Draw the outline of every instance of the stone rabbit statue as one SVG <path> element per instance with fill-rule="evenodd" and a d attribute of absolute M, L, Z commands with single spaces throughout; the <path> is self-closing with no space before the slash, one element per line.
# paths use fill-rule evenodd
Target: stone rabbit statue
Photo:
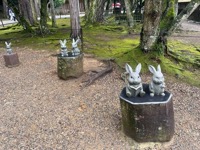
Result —
<path fill-rule="evenodd" d="M 5 41 L 6 46 L 6 50 L 7 54 L 12 54 L 11 43 L 10 41 L 10 43 L 6 42 Z"/>
<path fill-rule="evenodd" d="M 135 71 L 134 72 L 130 65 L 126 64 L 125 66 L 126 72 L 125 71 L 126 78 L 125 76 L 125 81 L 127 85 L 126 86 L 126 95 L 129 97 L 135 97 L 139 95 L 140 96 L 144 96 L 145 94 L 144 90 L 143 92 L 143 87 L 141 82 L 141 78 L 139 74 L 141 70 L 141 64 L 139 63 L 136 67 Z"/>
<path fill-rule="evenodd" d="M 149 85 L 150 95 L 151 96 L 153 97 L 156 93 L 156 95 L 160 95 L 165 96 L 164 90 L 165 86 L 164 77 L 161 71 L 161 69 L 160 65 L 157 66 L 157 70 L 151 65 L 148 66 L 149 70 L 153 75 L 151 82 Z"/>
<path fill-rule="evenodd" d="M 64 41 L 60 40 L 61 50 L 60 52 L 62 57 L 68 56 L 68 53 L 66 45 L 67 42 L 66 39 Z"/>
<path fill-rule="evenodd" d="M 75 42 L 75 39 L 73 37 L 72 46 L 72 52 L 74 56 L 77 55 L 81 54 L 80 53 L 80 49 L 78 48 L 78 44 L 80 41 L 79 37 Z"/>

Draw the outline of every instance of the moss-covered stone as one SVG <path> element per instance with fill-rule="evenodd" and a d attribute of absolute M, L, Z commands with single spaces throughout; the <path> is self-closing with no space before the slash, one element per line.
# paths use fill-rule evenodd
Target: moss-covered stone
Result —
<path fill-rule="evenodd" d="M 59 55 L 57 58 L 57 69 L 58 77 L 65 80 L 69 78 L 70 77 L 80 77 L 83 73 L 83 54 L 80 54 L 80 55 L 73 57 L 63 57 Z"/>

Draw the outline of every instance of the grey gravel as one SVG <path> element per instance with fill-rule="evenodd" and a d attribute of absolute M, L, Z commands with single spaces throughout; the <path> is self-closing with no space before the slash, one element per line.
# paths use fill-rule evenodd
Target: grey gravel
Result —
<path fill-rule="evenodd" d="M 21 63 L 18 67 L 10 68 L 5 67 L 3 57 L 0 61 L 0 81 L 1 85 L 0 94 L 0 150 L 91 150 L 106 150 L 153 149 L 198 150 L 200 143 L 200 89 L 196 87 L 183 83 L 171 78 L 166 79 L 167 90 L 173 94 L 175 117 L 175 132 L 173 140 L 168 143 L 155 143 L 139 144 L 128 138 L 123 134 L 121 124 L 121 116 L 119 98 L 119 94 L 124 86 L 124 82 L 120 78 L 120 74 L 116 69 L 111 73 L 101 78 L 91 85 L 83 89 L 83 81 L 88 75 L 87 71 L 100 67 L 102 63 L 91 58 L 85 58 L 84 63 L 85 67 L 85 71 L 84 75 L 77 79 L 61 80 L 57 77 L 56 69 L 58 60 L 46 51 L 35 51 L 24 49 L 15 48 L 18 54 Z M 143 81 L 150 82 L 151 74 L 142 76 Z M 2 56 L 6 52 L 1 48 L 0 52 Z"/>

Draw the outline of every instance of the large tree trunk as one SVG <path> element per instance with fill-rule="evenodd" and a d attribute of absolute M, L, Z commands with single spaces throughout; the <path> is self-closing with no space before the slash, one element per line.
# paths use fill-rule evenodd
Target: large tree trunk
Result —
<path fill-rule="evenodd" d="M 79 1 L 75 0 L 69 0 L 70 10 L 70 15 L 71 31 L 71 37 L 74 38 L 80 37 L 81 31 L 80 31 L 81 29 L 80 22 L 79 11 L 80 13 L 79 6 Z"/>
<path fill-rule="evenodd" d="M 126 9 L 126 13 L 128 22 L 130 27 L 133 27 L 134 23 L 133 22 L 133 17 L 131 11 L 131 4 L 130 0 L 124 0 Z"/>
<path fill-rule="evenodd" d="M 140 42 L 142 50 L 145 52 L 151 51 L 156 41 L 159 34 L 159 28 L 162 11 L 162 1 L 160 0 L 145 0 L 144 11 L 144 16 L 143 25 L 141 33 L 141 37 Z"/>
<path fill-rule="evenodd" d="M 36 24 L 37 20 L 37 19 L 34 14 L 35 14 L 35 11 L 33 5 L 33 1 L 27 0 L 18 0 L 19 4 L 19 7 L 21 15 L 25 18 L 27 22 L 28 22 L 32 25 Z"/>
<path fill-rule="evenodd" d="M 193 0 L 193 1 L 190 2 L 183 10 L 174 20 L 172 24 L 170 30 L 169 28 L 168 34 L 171 35 L 183 21 L 187 19 L 198 7 L 200 4 L 200 2 L 198 1 Z"/>
<path fill-rule="evenodd" d="M 8 3 L 8 7 L 12 9 L 14 13 L 16 18 L 17 18 L 19 24 L 23 26 L 23 29 L 27 31 L 28 32 L 32 32 L 33 31 L 29 23 L 20 12 L 19 10 L 18 3 L 14 2 L 11 0 L 9 0 Z"/>
<path fill-rule="evenodd" d="M 104 21 L 104 14 L 103 16 L 104 11 L 104 7 L 106 0 L 91 0 L 90 5 L 89 11 L 86 17 L 86 23 L 92 23 L 92 24 L 96 23 L 100 23 Z"/>
<path fill-rule="evenodd" d="M 52 19 L 51 17 L 52 21 L 52 27 L 56 27 L 57 26 L 56 23 L 55 8 L 54 5 L 54 1 L 52 0 L 50 0 L 51 14 Z"/>

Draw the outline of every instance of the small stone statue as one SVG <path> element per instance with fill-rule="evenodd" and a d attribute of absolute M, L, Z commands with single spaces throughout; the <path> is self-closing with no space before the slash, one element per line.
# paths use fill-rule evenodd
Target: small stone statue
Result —
<path fill-rule="evenodd" d="M 7 54 L 12 54 L 11 43 L 10 41 L 10 43 L 6 42 L 5 41 L 6 46 L 6 50 Z"/>
<path fill-rule="evenodd" d="M 81 54 L 80 53 L 80 50 L 77 45 L 80 41 L 79 37 L 75 42 L 75 39 L 73 37 L 72 46 L 72 52 L 74 56 L 77 55 Z"/>
<path fill-rule="evenodd" d="M 164 90 L 165 86 L 164 77 L 161 71 L 161 68 L 159 64 L 157 67 L 157 71 L 152 65 L 148 65 L 150 66 L 148 67 L 150 71 L 153 75 L 151 83 L 149 84 L 150 96 L 152 96 L 153 97 L 156 93 L 156 95 L 160 95 L 165 96 Z"/>
<path fill-rule="evenodd" d="M 61 53 L 60 51 L 62 57 L 64 57 L 68 56 L 68 53 L 66 45 L 67 42 L 66 39 L 64 41 L 60 40 L 61 49 Z"/>
<path fill-rule="evenodd" d="M 134 97 L 139 96 L 137 95 L 144 96 L 145 94 L 144 90 L 143 92 L 143 87 L 141 82 L 141 78 L 139 74 L 141 70 L 141 64 L 139 63 L 136 67 L 135 72 L 133 72 L 132 67 L 127 64 L 125 65 L 126 73 L 125 71 L 126 78 L 125 76 L 125 81 L 127 85 L 126 86 L 126 95 L 129 97 Z"/>

